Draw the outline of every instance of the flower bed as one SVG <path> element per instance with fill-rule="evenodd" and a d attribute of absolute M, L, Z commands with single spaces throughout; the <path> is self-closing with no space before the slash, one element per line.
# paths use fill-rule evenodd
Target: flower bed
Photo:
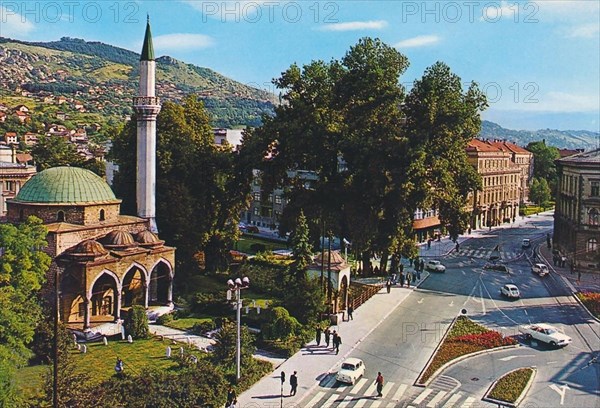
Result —
<path fill-rule="evenodd" d="M 576 294 L 578 298 L 590 312 L 591 314 L 600 319 L 600 293 L 592 292 L 580 292 Z"/>
<path fill-rule="evenodd" d="M 476 352 L 504 346 L 515 345 L 517 341 L 509 337 L 504 337 L 501 333 L 487 329 L 483 326 L 476 323 L 464 316 L 460 316 L 454 322 L 447 336 L 437 350 L 435 354 L 419 379 L 418 383 L 422 384 L 428 381 L 437 370 L 447 363 L 459 357 Z"/>
<path fill-rule="evenodd" d="M 526 390 L 529 382 L 535 372 L 533 368 L 521 368 L 508 373 L 500 378 L 492 387 L 490 391 L 486 395 L 483 399 L 490 399 L 511 404 L 516 404 L 517 401 Z"/>

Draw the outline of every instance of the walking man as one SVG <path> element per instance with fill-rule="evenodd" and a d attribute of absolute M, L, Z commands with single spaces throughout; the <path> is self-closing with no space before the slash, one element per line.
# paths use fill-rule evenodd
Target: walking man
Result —
<path fill-rule="evenodd" d="M 322 329 L 321 328 L 319 325 L 317 325 L 316 330 L 316 345 L 318 346 L 320 345 Z"/>
<path fill-rule="evenodd" d="M 227 400 L 226 407 L 234 407 L 237 402 L 237 396 L 235 391 L 233 387 L 231 386 L 230 386 L 227 393 Z"/>
<path fill-rule="evenodd" d="M 336 355 L 339 354 L 339 347 L 341 344 L 342 343 L 341 338 L 338 333 L 334 331 L 333 340 L 333 344 L 336 351 Z"/>
<path fill-rule="evenodd" d="M 353 308 L 352 304 L 350 304 L 347 309 L 348 311 L 348 320 L 353 320 Z"/>
<path fill-rule="evenodd" d="M 377 378 L 376 378 L 375 382 L 377 385 L 377 393 L 378 391 L 377 397 L 383 397 L 382 393 L 384 382 L 384 378 L 381 373 L 382 372 L 378 372 Z"/>
<path fill-rule="evenodd" d="M 290 385 L 291 387 L 290 396 L 292 396 L 296 395 L 298 382 L 297 375 L 297 371 L 294 371 L 292 375 L 290 377 Z"/>
<path fill-rule="evenodd" d="M 459 252 L 460 248 L 460 246 L 458 242 L 456 242 L 456 246 L 455 248 L 457 253 Z"/>
<path fill-rule="evenodd" d="M 331 332 L 328 326 L 325 330 L 324 335 L 325 333 L 325 340 L 326 348 L 329 348 Z"/>
<path fill-rule="evenodd" d="M 391 291 L 391 280 L 388 280 L 386 284 L 387 291 L 388 295 Z"/>

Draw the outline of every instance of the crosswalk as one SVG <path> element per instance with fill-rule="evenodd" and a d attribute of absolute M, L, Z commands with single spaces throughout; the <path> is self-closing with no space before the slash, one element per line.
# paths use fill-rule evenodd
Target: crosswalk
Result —
<path fill-rule="evenodd" d="M 488 406 L 488 404 L 468 396 L 461 392 L 454 392 L 458 389 L 449 383 L 445 386 L 440 387 L 420 388 L 407 384 L 393 382 L 389 381 L 384 385 L 382 398 L 377 398 L 376 385 L 374 380 L 362 378 L 352 385 L 337 382 L 334 374 L 322 380 L 315 394 L 310 397 L 307 402 L 301 405 L 305 408 L 393 408 L 399 407 L 414 408 L 472 408 Z"/>
<path fill-rule="evenodd" d="M 461 249 L 459 253 L 453 251 L 446 255 L 445 258 L 453 258 L 466 257 L 480 259 L 489 260 L 492 255 L 496 256 L 500 253 L 500 260 L 507 261 L 516 259 L 523 255 L 523 252 L 518 250 L 514 251 L 507 250 L 495 251 L 492 249 L 468 249 L 464 248 L 466 249 Z"/>

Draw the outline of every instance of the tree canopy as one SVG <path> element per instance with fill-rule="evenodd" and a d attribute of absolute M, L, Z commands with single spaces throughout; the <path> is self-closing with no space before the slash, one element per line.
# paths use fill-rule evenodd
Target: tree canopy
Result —
<path fill-rule="evenodd" d="M 465 148 L 469 140 L 477 135 L 481 123 L 479 114 L 487 105 L 485 98 L 474 82 L 463 92 L 460 78 L 443 63 L 437 63 L 430 67 L 407 95 L 399 80 L 408 66 L 408 59 L 396 50 L 377 39 L 363 38 L 340 60 L 314 61 L 302 67 L 293 65 L 273 82 L 283 93 L 283 103 L 272 118 L 265 118 L 263 126 L 254 130 L 245 141 L 244 148 L 255 152 L 255 167 L 261 170 L 263 187 L 267 190 L 278 185 L 287 187 L 286 196 L 288 202 L 282 216 L 280 234 L 294 229 L 294 223 L 301 211 L 313 222 L 312 232 L 321 230 L 316 225 L 320 219 L 334 235 L 351 237 L 354 249 L 362 252 L 363 261 L 368 263 L 372 251 L 381 252 L 386 258 L 389 251 L 410 255 L 415 250 L 412 238 L 412 222 L 416 208 L 431 208 L 439 210 L 441 220 L 454 238 L 467 227 L 467 214 L 464 209 L 468 193 L 480 188 L 480 179 L 475 169 L 468 164 Z M 300 170 L 312 171 L 316 178 L 307 183 L 306 174 Z"/>

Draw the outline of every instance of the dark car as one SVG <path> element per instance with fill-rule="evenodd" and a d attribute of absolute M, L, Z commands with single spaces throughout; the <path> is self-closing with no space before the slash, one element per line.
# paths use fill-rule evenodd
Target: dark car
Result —
<path fill-rule="evenodd" d="M 248 233 L 259 233 L 259 231 L 258 227 L 252 225 L 248 225 L 247 227 L 246 225 L 245 231 Z"/>

